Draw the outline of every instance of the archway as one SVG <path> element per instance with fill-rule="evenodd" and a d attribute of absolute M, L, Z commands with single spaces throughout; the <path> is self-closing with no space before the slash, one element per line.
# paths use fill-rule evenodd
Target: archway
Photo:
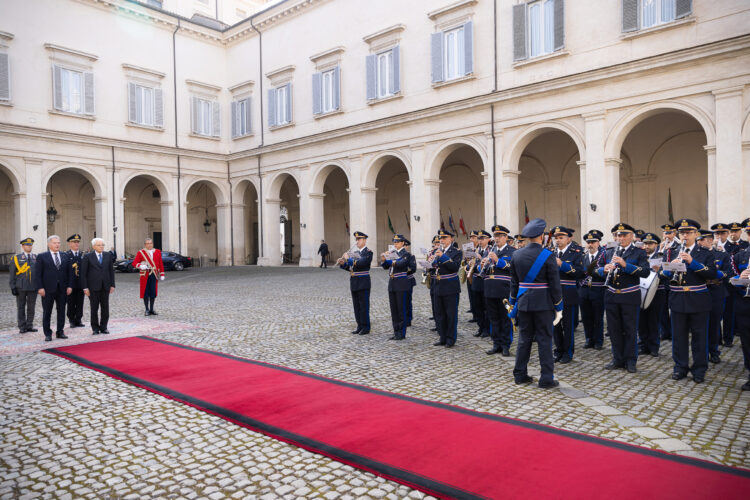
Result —
<path fill-rule="evenodd" d="M 0 165 L 0 233 L 9 236 L 1 239 L 0 246 L 0 254 L 11 254 L 18 250 L 18 243 L 22 237 L 19 233 L 18 222 L 19 215 L 16 209 L 14 197 L 15 188 L 9 173 L 7 173 Z"/>
<path fill-rule="evenodd" d="M 90 176 L 77 169 L 65 168 L 54 173 L 49 179 L 46 186 L 47 236 L 55 234 L 61 237 L 63 242 L 71 235 L 79 233 L 82 237 L 81 249 L 86 250 L 90 249 L 90 243 L 93 238 L 101 235 L 101 214 L 98 213 L 96 199 L 101 207 L 102 198 L 96 194 L 100 189 L 92 183 Z M 111 240 L 108 245 L 112 245 Z"/>
<path fill-rule="evenodd" d="M 334 259 L 343 254 L 350 246 L 351 226 L 349 204 L 349 184 L 346 172 L 338 165 L 328 165 L 322 169 L 319 175 L 322 181 L 323 226 L 322 237 L 316 239 L 315 244 L 320 239 L 325 239 L 331 253 L 329 258 Z M 315 196 L 316 191 L 310 195 Z M 317 246 L 313 249 L 317 252 Z"/>
<path fill-rule="evenodd" d="M 467 238 L 467 233 L 474 229 L 491 229 L 486 226 L 492 222 L 487 221 L 485 215 L 484 178 L 482 174 L 484 167 L 480 154 L 472 147 L 465 145 L 455 145 L 448 148 L 439 167 L 439 174 L 440 183 L 439 188 L 440 216 L 447 229 L 453 231 L 459 238 Z M 460 227 L 463 220 L 463 227 L 466 232 Z M 449 225 L 452 220 L 453 226 Z"/>
<path fill-rule="evenodd" d="M 218 243 L 217 194 L 218 189 L 214 184 L 208 181 L 196 181 L 189 189 L 186 196 L 187 206 L 187 254 L 195 260 L 199 260 L 202 265 L 214 266 L 218 264 L 218 256 L 219 252 Z"/>
<path fill-rule="evenodd" d="M 537 217 L 544 218 L 550 225 L 561 225 L 575 229 L 578 238 L 581 234 L 580 197 L 580 176 L 578 164 L 580 157 L 580 147 L 572 137 L 562 130 L 547 128 L 536 132 L 535 136 L 522 151 L 518 163 L 519 176 L 518 185 L 518 228 L 523 227 L 527 216 L 531 219 Z"/>
<path fill-rule="evenodd" d="M 236 263 L 252 264 L 256 265 L 260 255 L 259 238 L 259 229 L 258 206 L 259 198 L 257 190 L 255 186 L 252 182 L 245 180 L 239 184 L 236 191 L 240 195 L 234 198 L 242 200 L 242 218 L 234 221 L 235 228 L 242 227 L 238 232 L 241 232 L 241 240 L 239 234 L 235 234 L 235 242 L 242 244 L 244 249 L 243 254 L 234 258 L 240 258 Z"/>
<path fill-rule="evenodd" d="M 695 219 L 704 227 L 708 226 L 708 172 L 707 157 L 704 147 L 707 141 L 706 133 L 700 123 L 692 116 L 683 111 L 670 108 L 640 116 L 625 137 L 620 152 L 621 163 L 620 178 L 620 204 L 621 218 L 637 228 L 649 231 L 659 231 L 659 226 L 668 221 L 670 216 L 670 199 L 672 216 L 676 218 L 685 217 Z"/>
<path fill-rule="evenodd" d="M 407 239 L 411 239 L 409 172 L 405 164 L 399 157 L 386 157 L 378 172 L 375 181 L 376 194 L 375 192 L 376 233 L 375 238 L 371 238 L 368 246 L 377 255 L 386 250 L 391 241 L 394 233 L 403 234 Z"/>
<path fill-rule="evenodd" d="M 169 194 L 163 183 L 155 177 L 148 175 L 138 175 L 128 180 L 123 189 L 124 207 L 124 224 L 122 236 L 124 240 L 124 251 L 126 255 L 133 255 L 141 248 L 146 237 L 153 238 L 156 249 L 177 251 L 169 240 L 169 208 Z"/>

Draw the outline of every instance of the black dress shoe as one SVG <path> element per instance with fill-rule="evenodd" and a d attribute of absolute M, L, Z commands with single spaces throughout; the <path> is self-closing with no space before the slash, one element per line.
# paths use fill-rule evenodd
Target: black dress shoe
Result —
<path fill-rule="evenodd" d="M 727 341 L 723 343 L 724 347 L 731 348 L 733 345 L 733 341 Z"/>
<path fill-rule="evenodd" d="M 104 334 L 108 334 L 110 333 L 109 330 L 105 329 L 101 330 L 101 333 Z"/>
<path fill-rule="evenodd" d="M 510 357 L 511 355 L 509 349 L 509 348 L 505 347 L 507 348 L 503 348 L 502 351 L 501 355 L 504 357 Z"/>
<path fill-rule="evenodd" d="M 148 316 L 150 315 L 150 311 L 146 310 L 144 314 L 144 316 Z"/>
<path fill-rule="evenodd" d="M 716 364 L 720 363 L 720 358 L 718 354 L 712 354 L 709 359 L 710 362 Z"/>
<path fill-rule="evenodd" d="M 360 330 L 358 329 L 356 330 L 355 330 L 349 333 L 356 335 L 360 333 Z"/>
<path fill-rule="evenodd" d="M 436 318 L 432 317 L 427 318 L 430 320 L 434 320 Z"/>
<path fill-rule="evenodd" d="M 616 363 L 613 361 L 612 361 L 606 365 L 605 366 L 604 368 L 608 370 L 611 370 L 623 368 L 623 365 L 620 365 Z"/>
<path fill-rule="evenodd" d="M 650 352 L 649 354 L 653 357 L 658 358 L 659 356 L 658 352 Z"/>
<path fill-rule="evenodd" d="M 693 381 L 697 384 L 703 383 L 704 381 L 704 377 L 698 376 L 693 376 Z"/>
<path fill-rule="evenodd" d="M 370 331 L 362 331 L 358 334 L 361 335 L 366 335 L 370 333 Z"/>
<path fill-rule="evenodd" d="M 446 343 L 445 346 L 446 348 L 450 348 L 454 347 L 455 343 Z"/>
<path fill-rule="evenodd" d="M 440 341 L 433 343 L 433 346 L 445 346 L 446 344 L 446 342 Z"/>
<path fill-rule="evenodd" d="M 521 385 L 528 384 L 533 382 L 533 378 L 527 375 L 526 376 L 519 378 L 515 379 L 515 384 L 517 385 Z"/>
<path fill-rule="evenodd" d="M 648 349 L 642 348 L 638 350 L 638 354 L 641 355 L 646 355 L 650 353 L 650 351 Z"/>
<path fill-rule="evenodd" d="M 150 310 L 149 313 L 151 315 L 157 315 L 159 314 L 154 311 L 154 310 Z"/>
<path fill-rule="evenodd" d="M 477 320 L 473 318 L 468 321 L 470 323 L 476 323 L 477 321 Z"/>
<path fill-rule="evenodd" d="M 585 349 L 589 349 L 594 347 L 594 345 L 592 343 L 588 342 L 586 342 L 583 347 Z"/>
<path fill-rule="evenodd" d="M 750 380 L 747 381 L 749 382 L 747 382 L 741 386 L 741 390 L 746 391 L 750 391 Z"/>
<path fill-rule="evenodd" d="M 467 313 L 472 313 L 472 310 L 470 309 L 465 312 Z"/>
<path fill-rule="evenodd" d="M 92 335 L 99 335 L 100 333 L 100 332 L 95 330 L 95 331 L 92 332 Z"/>
<path fill-rule="evenodd" d="M 52 341 L 52 337 L 50 336 L 45 335 L 45 341 L 49 342 Z"/>
<path fill-rule="evenodd" d="M 635 373 L 637 372 L 637 368 L 634 366 L 631 365 L 627 366 L 627 371 L 630 373 Z"/>
<path fill-rule="evenodd" d="M 77 325 L 77 327 L 85 327 L 85 324 L 84 324 L 80 322 Z"/>
<path fill-rule="evenodd" d="M 483 332 L 480 336 L 482 338 L 486 338 L 490 337 L 490 336 L 489 332 L 485 332 L 487 331 Z"/>
<path fill-rule="evenodd" d="M 680 380 L 686 378 L 686 374 L 673 373 L 671 376 L 672 379 L 678 381 L 676 380 Z"/>
<path fill-rule="evenodd" d="M 396 335 L 394 335 L 387 340 L 399 340 L 399 337 Z"/>
<path fill-rule="evenodd" d="M 436 332 L 437 330 L 437 328 L 431 328 L 430 331 Z"/>
<path fill-rule="evenodd" d="M 63 333 L 61 334 L 56 334 L 56 338 L 61 339 L 66 339 L 70 338 Z"/>
<path fill-rule="evenodd" d="M 475 337 L 479 337 L 482 336 L 482 331 L 479 331 L 472 335 Z"/>
<path fill-rule="evenodd" d="M 499 347 L 493 347 L 493 348 L 486 351 L 486 354 L 489 355 L 493 355 L 502 351 L 503 350 Z"/>
<path fill-rule="evenodd" d="M 603 346 L 601 345 L 595 345 L 594 348 L 596 350 L 602 350 L 603 348 Z"/>
<path fill-rule="evenodd" d="M 556 354 L 553 358 L 554 362 L 556 363 L 561 361 L 562 357 L 563 356 L 557 355 Z"/>
<path fill-rule="evenodd" d="M 545 389 L 553 388 L 559 386 L 559 382 L 557 380 L 553 380 L 552 382 L 543 383 L 539 382 L 539 387 Z"/>
<path fill-rule="evenodd" d="M 19 329 L 19 334 L 22 334 L 27 332 L 27 330 L 25 329 Z"/>
<path fill-rule="evenodd" d="M 567 364 L 571 363 L 572 360 L 573 359 L 568 356 L 563 356 L 560 361 L 561 364 Z"/>

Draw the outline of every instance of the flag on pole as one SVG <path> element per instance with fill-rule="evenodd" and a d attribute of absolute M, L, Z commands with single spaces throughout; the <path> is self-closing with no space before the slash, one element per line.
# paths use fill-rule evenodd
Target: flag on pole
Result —
<path fill-rule="evenodd" d="M 444 231 L 445 229 L 445 223 L 444 223 L 442 215 L 442 211 L 440 211 L 440 229 Z"/>
<path fill-rule="evenodd" d="M 453 218 L 452 215 L 452 211 L 449 210 L 449 227 L 451 228 L 451 232 L 454 234 L 456 234 L 456 230 L 454 224 Z"/>
<path fill-rule="evenodd" d="M 347 236 L 351 235 L 350 234 L 350 228 L 347 220 L 345 215 L 344 214 L 345 225 Z"/>
<path fill-rule="evenodd" d="M 672 201 L 671 192 L 671 186 L 668 191 L 668 215 L 669 223 L 673 225 L 674 223 L 674 218 Z"/>
<path fill-rule="evenodd" d="M 406 221 L 407 226 L 410 231 L 411 229 L 410 222 L 408 214 L 405 210 L 404 213 Z"/>
<path fill-rule="evenodd" d="M 530 221 L 526 201 L 524 201 L 525 222 L 527 225 Z"/>
<path fill-rule="evenodd" d="M 462 231 L 464 235 L 464 236 L 468 236 L 467 232 L 465 228 L 464 222 L 462 214 L 462 212 L 460 209 L 459 213 L 460 217 L 459 222 L 459 226 Z"/>
<path fill-rule="evenodd" d="M 395 231 L 393 226 L 391 220 L 389 213 L 387 213 L 388 221 L 388 226 L 392 233 L 395 234 Z"/>

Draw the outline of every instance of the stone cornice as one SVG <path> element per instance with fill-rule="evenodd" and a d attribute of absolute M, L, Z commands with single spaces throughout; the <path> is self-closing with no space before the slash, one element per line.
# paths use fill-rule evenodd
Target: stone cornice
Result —
<path fill-rule="evenodd" d="M 98 60 L 98 56 L 84 52 L 73 49 L 71 49 L 54 44 L 50 43 L 45 43 L 43 47 L 56 55 L 61 54 L 68 56 L 71 56 L 77 59 L 85 59 L 89 61 L 93 62 Z"/>

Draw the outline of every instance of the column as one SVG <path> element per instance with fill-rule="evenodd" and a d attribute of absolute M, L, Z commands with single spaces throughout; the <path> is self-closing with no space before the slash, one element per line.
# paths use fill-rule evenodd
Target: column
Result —
<path fill-rule="evenodd" d="M 504 165 L 498 180 L 498 185 L 496 201 L 498 208 L 498 223 L 505 226 L 514 234 L 520 233 L 519 220 L 519 177 L 521 173 L 515 164 L 511 169 L 509 165 Z"/>
<path fill-rule="evenodd" d="M 17 243 L 26 237 L 25 233 L 30 231 L 26 210 L 26 193 L 16 191 L 12 193 L 15 218 L 12 223 L 13 237 L 12 245 L 15 247 Z"/>
<path fill-rule="evenodd" d="M 440 184 L 442 181 L 438 179 L 433 179 L 425 178 L 423 184 L 423 193 L 424 201 L 422 210 L 425 218 L 424 223 L 426 227 L 427 235 L 425 242 L 430 244 L 426 248 L 431 248 L 431 242 L 432 238 L 440 227 Z"/>
<path fill-rule="evenodd" d="M 361 189 L 362 165 L 362 155 L 349 157 L 350 182 L 349 180 L 349 212 L 348 219 L 350 230 L 350 235 L 359 228 L 363 226 L 362 215 L 362 204 L 363 202 Z M 352 236 L 351 239 L 351 243 L 355 242 Z"/>
<path fill-rule="evenodd" d="M 176 216 L 175 203 L 171 200 L 160 201 L 160 210 L 162 234 L 162 245 L 165 250 L 177 251 L 177 240 L 175 228 L 176 224 Z M 122 220 L 121 224 L 124 226 L 124 219 L 120 219 L 118 215 L 118 220 Z M 184 253 L 187 253 L 186 248 Z M 124 245 L 124 237 L 123 240 Z"/>
<path fill-rule="evenodd" d="M 263 256 L 258 259 L 258 266 L 277 266 L 281 265 L 281 255 L 282 253 L 280 245 L 280 207 L 281 199 L 277 198 L 273 199 L 269 198 L 263 198 L 263 222 L 262 226 L 263 234 Z"/>
<path fill-rule="evenodd" d="M 307 208 L 301 214 L 300 221 L 304 226 L 300 229 L 302 244 L 300 263 L 300 267 L 309 267 L 316 266 L 320 263 L 317 258 L 317 247 L 316 243 L 325 237 L 324 206 L 325 193 L 313 193 L 311 192 L 307 194 Z"/>
<path fill-rule="evenodd" d="M 245 219 L 245 204 L 234 202 L 231 206 L 233 221 L 233 242 L 232 253 L 234 257 L 234 265 L 238 266 L 247 264 L 246 263 L 245 231 L 248 223 Z"/>
<path fill-rule="evenodd" d="M 605 112 L 597 112 L 583 115 L 585 126 L 585 167 L 582 171 L 586 176 L 581 178 L 581 186 L 586 185 L 586 191 L 581 193 L 582 205 L 581 221 L 586 220 L 587 224 L 584 230 L 596 228 L 604 232 L 620 219 L 620 185 L 619 172 L 622 161 L 618 158 L 605 158 Z"/>
<path fill-rule="evenodd" d="M 47 199 L 46 186 L 43 186 L 42 173 L 43 161 L 30 158 L 25 158 L 26 188 L 26 194 L 25 199 L 19 199 L 19 203 L 23 203 L 25 206 L 21 213 L 24 213 L 26 218 L 26 231 L 22 237 L 29 236 L 35 240 L 33 251 L 37 253 L 42 252 L 47 250 L 46 242 L 47 234 L 47 217 L 46 213 L 47 203 Z"/>
<path fill-rule="evenodd" d="M 709 213 L 709 222 L 742 220 L 747 216 L 746 210 L 743 206 L 744 195 L 741 186 L 747 189 L 747 184 L 750 180 L 750 174 L 744 171 L 743 166 L 741 133 L 742 129 L 743 101 L 742 97 L 743 87 L 739 86 L 730 88 L 714 91 L 716 111 L 716 137 L 715 160 L 713 168 L 709 162 L 709 212 L 711 205 L 715 205 L 714 219 Z M 716 188 L 711 192 L 712 177 Z"/>
<path fill-rule="evenodd" d="M 185 184 L 184 179 L 178 179 L 177 174 L 172 174 L 172 192 L 176 195 L 175 205 L 173 209 L 173 215 L 176 222 L 175 227 L 172 233 L 175 237 L 173 241 L 177 242 L 177 246 L 173 250 L 184 255 L 188 253 L 187 234 L 187 209 L 188 205 L 186 192 L 181 192 Z M 199 259 L 200 255 L 194 257 Z"/>
<path fill-rule="evenodd" d="M 103 238 L 107 245 L 111 246 L 114 240 L 111 219 L 112 210 L 110 202 L 108 203 L 109 198 L 106 196 L 99 196 L 94 198 L 95 210 L 95 215 L 96 219 L 95 224 L 97 237 Z"/>
<path fill-rule="evenodd" d="M 377 215 L 376 196 L 377 188 L 373 187 L 361 187 L 361 225 L 359 228 L 352 226 L 351 229 L 352 233 L 358 229 L 368 235 L 368 245 L 372 250 L 377 244 Z"/>
<path fill-rule="evenodd" d="M 410 219 L 411 229 L 410 239 L 412 244 L 412 253 L 417 254 L 421 248 L 430 248 L 430 243 L 433 229 L 428 223 L 428 214 L 430 210 L 430 204 L 436 202 L 427 193 L 424 177 L 427 166 L 425 163 L 425 149 L 424 144 L 411 145 L 412 175 L 412 179 L 409 183 L 410 189 L 410 211 L 409 215 Z"/>
<path fill-rule="evenodd" d="M 575 240 L 580 241 L 583 235 L 589 230 L 588 215 L 587 183 L 586 174 L 586 161 L 576 161 L 579 168 L 580 191 L 579 195 L 580 201 L 579 211 L 581 218 L 580 222 L 581 224 L 581 233 L 577 239 Z"/>
<path fill-rule="evenodd" d="M 226 266 L 231 265 L 231 233 L 230 216 L 231 206 L 227 203 L 221 203 L 216 205 L 217 223 L 216 221 L 217 241 L 217 266 Z"/>

